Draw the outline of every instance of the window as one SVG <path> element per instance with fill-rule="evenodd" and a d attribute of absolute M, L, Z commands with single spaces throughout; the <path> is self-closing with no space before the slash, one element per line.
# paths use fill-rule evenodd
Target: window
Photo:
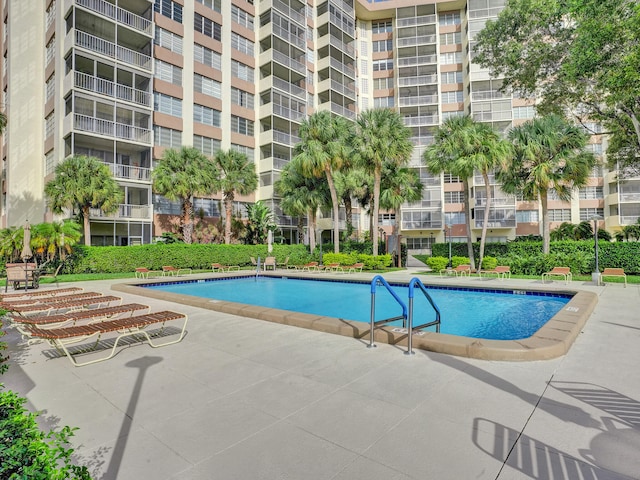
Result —
<path fill-rule="evenodd" d="M 368 44 L 366 40 L 362 40 L 360 43 L 360 55 L 365 57 L 368 56 Z"/>
<path fill-rule="evenodd" d="M 248 92 L 232 87 L 231 92 L 231 100 L 234 104 L 251 109 L 255 108 L 254 107 L 254 95 Z"/>
<path fill-rule="evenodd" d="M 406 242 L 407 246 L 407 249 L 412 250 L 419 250 L 430 249 L 433 241 L 435 244 L 435 238 L 419 237 L 405 237 Z"/>
<path fill-rule="evenodd" d="M 379 214 L 378 217 L 378 224 L 381 226 L 392 226 L 395 222 L 396 215 L 392 213 L 385 213 L 383 214 Z"/>
<path fill-rule="evenodd" d="M 155 0 L 154 5 L 154 10 L 162 15 L 171 19 L 179 23 L 182 23 L 182 6 L 171 0 Z"/>
<path fill-rule="evenodd" d="M 368 94 L 369 92 L 369 87 L 368 89 L 369 84 L 368 79 L 364 78 L 361 81 L 361 94 Z"/>
<path fill-rule="evenodd" d="M 55 116 L 53 112 L 47 116 L 45 120 L 45 138 L 49 137 L 49 136 L 53 135 L 55 126 Z"/>
<path fill-rule="evenodd" d="M 252 15 L 236 6 L 237 5 L 232 5 L 232 9 L 231 16 L 233 21 L 251 30 L 255 29 L 254 28 L 254 19 L 253 15 Z"/>
<path fill-rule="evenodd" d="M 45 66 L 54 58 L 55 54 L 55 36 L 53 36 L 47 44 L 46 46 L 45 57 Z"/>
<path fill-rule="evenodd" d="M 591 152 L 596 155 L 602 155 L 603 149 L 603 147 L 601 143 L 596 143 L 592 144 L 588 144 L 585 146 L 585 150 Z"/>
<path fill-rule="evenodd" d="M 452 175 L 453 174 L 448 173 L 444 173 L 444 183 L 462 183 L 460 177 Z"/>
<path fill-rule="evenodd" d="M 231 47 L 241 52 L 250 56 L 254 56 L 254 43 L 246 38 L 232 31 L 231 38 Z"/>
<path fill-rule="evenodd" d="M 221 40 L 221 25 L 201 15 L 196 13 L 194 16 L 194 30 L 206 36 L 219 41 Z"/>
<path fill-rule="evenodd" d="M 579 199 L 600 199 L 604 198 L 603 191 L 603 186 L 588 186 L 579 189 Z"/>
<path fill-rule="evenodd" d="M 580 208 L 580 221 L 591 221 L 594 216 L 599 216 L 600 218 L 604 218 L 604 208 Z"/>
<path fill-rule="evenodd" d="M 571 221 L 571 213 L 570 209 L 550 209 L 548 212 L 548 216 L 550 221 L 559 222 L 567 222 Z"/>
<path fill-rule="evenodd" d="M 195 44 L 194 49 L 194 61 L 201 63 L 205 65 L 216 69 L 221 71 L 221 54 L 201 45 Z"/>
<path fill-rule="evenodd" d="M 55 93 L 55 73 L 53 73 L 46 82 L 45 89 L 45 101 L 47 101 L 53 97 Z"/>
<path fill-rule="evenodd" d="M 384 59 L 380 60 L 377 60 L 373 61 L 373 71 L 379 71 L 392 70 L 394 64 L 393 59 Z"/>
<path fill-rule="evenodd" d="M 444 192 L 444 202 L 448 204 L 453 204 L 462 203 L 464 202 L 464 198 L 463 192 L 453 191 L 455 192 Z"/>
<path fill-rule="evenodd" d="M 466 223 L 466 217 L 464 213 L 465 212 L 445 212 L 445 225 L 464 224 Z"/>
<path fill-rule="evenodd" d="M 193 147 L 200 151 L 202 153 L 208 156 L 212 156 L 219 150 L 221 145 L 221 141 L 216 139 L 211 138 L 198 135 L 193 135 Z"/>
<path fill-rule="evenodd" d="M 390 89 L 394 88 L 394 79 L 392 78 L 378 78 L 373 80 L 374 84 L 374 90 L 377 90 Z"/>
<path fill-rule="evenodd" d="M 198 104 L 193 104 L 193 120 L 200 123 L 216 127 L 220 127 L 220 111 Z"/>
<path fill-rule="evenodd" d="M 182 132 L 177 130 L 172 129 L 155 125 L 153 128 L 154 132 L 154 145 L 159 146 L 171 148 L 180 148 L 182 144 L 181 140 Z"/>
<path fill-rule="evenodd" d="M 539 210 L 516 210 L 516 219 L 517 223 L 535 223 L 539 222 Z"/>
<path fill-rule="evenodd" d="M 368 60 L 364 59 L 361 59 L 360 62 L 360 69 L 363 74 L 367 74 L 368 72 Z"/>
<path fill-rule="evenodd" d="M 254 149 L 243 145 L 233 144 L 231 144 L 231 149 L 243 154 L 245 154 L 250 162 L 254 162 Z"/>
<path fill-rule="evenodd" d="M 45 175 L 48 175 L 54 173 L 55 168 L 56 164 L 54 152 L 54 150 L 50 150 L 45 156 Z"/>
<path fill-rule="evenodd" d="M 390 20 L 386 20 L 388 21 L 376 22 L 372 23 L 372 32 L 373 34 L 380 33 L 385 33 L 392 32 L 392 21 Z"/>
<path fill-rule="evenodd" d="M 46 27 L 44 28 L 48 29 L 55 20 L 56 8 L 56 3 L 57 2 L 53 1 L 46 11 Z M 6 29 L 5 32 L 6 34 Z"/>
<path fill-rule="evenodd" d="M 462 72 L 446 72 L 441 74 L 441 80 L 442 84 L 454 84 L 463 83 L 462 76 Z"/>
<path fill-rule="evenodd" d="M 220 201 L 215 199 L 203 198 L 194 198 L 194 211 L 199 214 L 201 212 L 208 217 L 221 217 L 220 206 Z"/>
<path fill-rule="evenodd" d="M 461 22 L 460 12 L 456 12 L 454 13 L 445 13 L 439 15 L 439 26 L 450 25 L 459 25 Z"/>
<path fill-rule="evenodd" d="M 387 40 L 373 41 L 373 52 L 377 52 L 392 51 L 393 49 L 393 41 L 390 39 Z"/>
<path fill-rule="evenodd" d="M 440 54 L 440 64 L 443 65 L 462 63 L 462 56 L 461 52 L 446 52 L 448 53 L 444 53 Z"/>
<path fill-rule="evenodd" d="M 254 134 L 254 122 L 250 120 L 245 118 L 232 115 L 231 118 L 231 130 L 236 133 L 251 136 Z"/>
<path fill-rule="evenodd" d="M 394 99 L 393 95 L 388 97 L 382 97 L 374 98 L 374 108 L 390 108 L 394 107 Z"/>
<path fill-rule="evenodd" d="M 454 32 L 456 33 L 452 33 L 440 34 L 440 43 L 444 45 L 461 44 L 461 33 L 459 32 Z"/>
<path fill-rule="evenodd" d="M 452 92 L 442 92 L 441 95 L 442 102 L 443 104 L 452 103 L 456 103 L 463 102 L 463 91 L 454 91 Z"/>
<path fill-rule="evenodd" d="M 175 53 L 182 54 L 183 50 L 183 38 L 180 36 L 174 33 L 156 26 L 155 33 L 154 44 L 167 49 Z"/>
<path fill-rule="evenodd" d="M 449 118 L 458 116 L 462 116 L 464 115 L 464 111 L 451 111 L 447 112 L 442 112 L 441 117 L 441 119 L 443 122 Z"/>
<path fill-rule="evenodd" d="M 181 68 L 163 61 L 155 59 L 154 64 L 155 69 L 154 78 L 155 78 L 177 85 L 182 86 L 182 70 Z"/>
<path fill-rule="evenodd" d="M 513 107 L 513 119 L 529 119 L 535 117 L 535 110 L 534 106 L 525 106 L 521 107 Z"/>
<path fill-rule="evenodd" d="M 182 115 L 182 100 L 171 96 L 156 92 L 154 94 L 154 110 L 163 113 L 174 116 L 181 117 Z"/>
<path fill-rule="evenodd" d="M 215 80 L 203 76 L 198 74 L 194 74 L 194 89 L 196 92 L 211 96 L 217 98 L 221 98 L 221 83 Z"/>
<path fill-rule="evenodd" d="M 232 59 L 231 64 L 231 70 L 232 76 L 249 82 L 253 83 L 254 79 L 254 69 L 246 65 Z"/>
<path fill-rule="evenodd" d="M 221 12 L 221 0 L 196 0 L 197 2 L 202 4 L 206 6 L 219 13 Z"/>

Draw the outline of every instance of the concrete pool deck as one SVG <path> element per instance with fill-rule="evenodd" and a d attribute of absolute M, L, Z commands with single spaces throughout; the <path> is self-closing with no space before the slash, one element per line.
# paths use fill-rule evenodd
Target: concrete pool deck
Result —
<path fill-rule="evenodd" d="M 604 287 L 575 281 L 570 288 L 597 294 L 598 303 L 566 355 L 551 360 L 520 362 L 486 361 L 417 350 L 414 356 L 403 355 L 404 347 L 379 343 L 377 349 L 367 349 L 365 340 L 335 335 L 120 292 L 125 300 L 151 304 L 154 310 L 169 309 L 189 314 L 188 334 L 181 343 L 158 349 L 139 344 L 124 348 L 108 362 L 77 368 L 43 344 L 26 346 L 12 328 L 3 339 L 8 343 L 12 366 L 0 381 L 29 400 L 29 407 L 42 410 L 45 425 L 79 427 L 74 440 L 78 462 L 89 466 L 95 479 L 354 480 L 465 479 L 640 479 L 640 382 L 637 371 L 640 360 L 640 286 L 607 283 Z M 525 289 L 542 286 L 538 280 L 437 279 L 433 282 Z M 98 281 L 82 284 L 83 288 L 113 294 L 112 285 L 123 281 Z M 389 280 L 408 281 L 413 271 L 384 275 Z M 552 290 L 567 290 L 563 281 L 545 285 Z"/>

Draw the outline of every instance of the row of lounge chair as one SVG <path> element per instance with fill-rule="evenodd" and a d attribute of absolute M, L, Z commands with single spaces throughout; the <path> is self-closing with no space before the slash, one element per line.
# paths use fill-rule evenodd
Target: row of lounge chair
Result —
<path fill-rule="evenodd" d="M 152 312 L 149 306 L 136 303 L 121 304 L 123 298 L 94 292 L 84 292 L 82 288 L 72 287 L 34 292 L 13 293 L 0 296 L 0 306 L 10 312 L 5 316 L 29 343 L 46 340 L 61 354 L 65 354 L 74 366 L 81 366 L 103 361 L 113 357 L 119 344 L 127 338 L 132 338 L 136 341 L 144 341 L 154 348 L 180 342 L 186 333 L 187 315 L 171 311 Z M 79 361 L 77 355 L 94 351 L 100 346 L 107 344 L 106 354 L 86 361 Z M 176 339 L 173 331 L 167 330 L 167 322 L 183 320 L 179 334 Z M 170 340 L 159 343 L 156 339 L 167 334 L 171 336 Z M 77 345 L 89 339 L 93 340 L 90 344 Z M 159 328 L 148 332 L 150 326 L 159 326 Z M 102 338 L 109 334 L 109 339 Z"/>

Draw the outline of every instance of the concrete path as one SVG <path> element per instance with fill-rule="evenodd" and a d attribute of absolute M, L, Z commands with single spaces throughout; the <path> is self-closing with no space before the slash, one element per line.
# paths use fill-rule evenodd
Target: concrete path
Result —
<path fill-rule="evenodd" d="M 606 480 L 640 478 L 640 314 L 640 287 L 615 284 L 601 287 L 575 282 L 573 287 L 598 292 L 600 301 L 586 327 L 566 356 L 551 361 L 516 363 L 479 361 L 425 352 L 407 357 L 400 348 L 383 344 L 369 350 L 363 341 L 129 295 L 124 300 L 152 304 L 154 309 L 175 309 L 189 314 L 188 334 L 181 343 L 155 350 L 146 345 L 127 346 L 108 362 L 77 368 L 43 344 L 26 346 L 13 328 L 7 332 L 12 367 L 0 380 L 29 399 L 29 407 L 43 411 L 43 421 L 48 427 L 79 426 L 74 438 L 78 462 L 88 465 L 96 479 L 350 480 L 469 479 L 592 479 Z M 532 280 L 469 280 L 460 280 L 474 285 L 512 285 L 518 288 L 540 284 Z M 111 281 L 84 283 L 85 289 L 110 292 Z M 414 271 L 388 274 L 394 280 L 410 278 Z M 549 288 L 566 288 L 559 281 Z M 434 282 L 452 281 L 428 276 Z"/>

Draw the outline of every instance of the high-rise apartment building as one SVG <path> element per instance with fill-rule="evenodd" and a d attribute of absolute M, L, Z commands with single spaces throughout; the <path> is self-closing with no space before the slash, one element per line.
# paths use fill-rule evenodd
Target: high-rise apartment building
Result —
<path fill-rule="evenodd" d="M 296 242 L 296 221 L 282 214 L 273 184 L 293 155 L 301 121 L 314 111 L 327 110 L 354 120 L 359 111 L 376 107 L 397 108 L 411 129 L 415 147 L 411 162 L 424 184 L 422 200 L 404 206 L 398 219 L 391 213 L 381 213 L 379 221 L 385 230 L 396 221 L 410 250 L 427 251 L 433 241 L 443 241 L 445 231 L 456 241 L 466 241 L 464 223 L 471 214 L 474 238 L 481 233 L 486 196 L 483 178 L 472 177 L 471 211 L 463 211 L 461 179 L 446 174 L 433 177 L 422 165 L 421 156 L 438 126 L 449 116 L 466 114 L 503 132 L 534 116 L 534 101 L 499 92 L 501 82 L 473 62 L 473 40 L 488 18 L 496 18 L 506 0 L 47 0 L 3 0 L 2 73 L 3 108 L 9 119 L 1 147 L 2 169 L 1 223 L 4 227 L 51 219 L 42 192 L 56 165 L 71 153 L 95 156 L 108 165 L 126 195 L 117 213 L 105 216 L 96 210 L 91 215 L 93 245 L 121 245 L 146 243 L 170 228 L 172 219 L 180 213 L 179 205 L 151 192 L 151 171 L 165 149 L 191 145 L 210 156 L 220 149 L 237 149 L 253 160 L 260 180 L 256 194 L 237 199 L 236 214 L 243 215 L 243 203 L 262 199 L 275 213 L 285 241 Z M 612 232 L 640 218 L 640 179 L 619 181 L 615 173 L 596 168 L 587 187 L 578 190 L 570 203 L 549 197 L 550 212 L 554 225 L 603 217 L 599 224 Z M 540 232 L 540 206 L 504 193 L 494 184 L 488 239 L 497 242 Z M 220 217 L 219 194 L 195 199 L 196 210 L 205 221 Z M 354 223 L 361 231 L 369 228 L 367 216 L 357 214 Z M 602 155 L 604 139 L 594 136 L 590 148 Z"/>

